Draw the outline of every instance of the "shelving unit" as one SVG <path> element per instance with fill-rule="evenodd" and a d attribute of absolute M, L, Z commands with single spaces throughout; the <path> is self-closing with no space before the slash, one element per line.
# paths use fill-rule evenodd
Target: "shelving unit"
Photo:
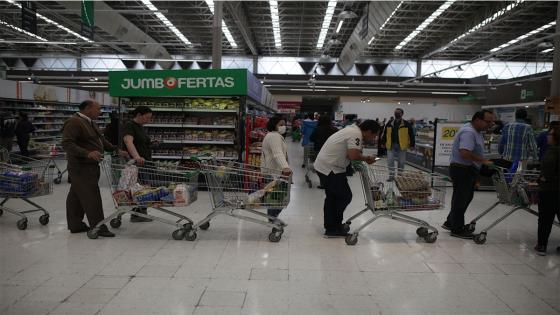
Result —
<path fill-rule="evenodd" d="M 22 112 L 27 113 L 30 120 L 36 128 L 35 132 L 31 136 L 31 140 L 39 145 L 48 145 L 57 143 L 61 136 L 61 129 L 66 119 L 78 111 L 79 103 L 45 101 L 20 99 L 0 98 L 0 111 L 11 113 L 17 120 L 17 113 Z M 109 113 L 117 108 L 114 106 L 102 105 L 102 113 L 97 122 L 99 127 L 102 129 L 109 123 Z"/>
<path fill-rule="evenodd" d="M 267 103 L 272 105 L 272 98 L 260 82 L 244 69 L 229 69 L 225 70 L 171 70 L 121 71 L 109 72 L 109 88 L 111 96 L 119 97 L 121 108 L 125 109 L 124 120 L 128 113 L 138 106 L 149 106 L 154 113 L 151 123 L 144 125 L 151 140 L 160 144 L 152 148 L 152 158 L 156 160 L 181 160 L 195 155 L 208 154 L 217 159 L 242 161 L 246 141 L 244 120 L 253 104 L 265 107 Z M 198 88 L 186 85 L 182 86 L 179 82 L 186 82 L 190 78 L 198 78 L 188 82 L 211 79 L 207 82 L 230 82 L 226 85 L 209 87 L 206 83 Z M 140 82 L 156 82 L 137 88 L 123 88 L 124 83 L 136 80 Z M 175 82 L 175 85 L 168 86 L 166 82 Z"/>

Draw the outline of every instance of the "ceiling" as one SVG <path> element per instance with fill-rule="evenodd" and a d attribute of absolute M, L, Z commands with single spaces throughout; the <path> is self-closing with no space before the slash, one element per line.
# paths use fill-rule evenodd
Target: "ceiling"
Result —
<path fill-rule="evenodd" d="M 491 49 L 556 20 L 558 1 L 529 1 L 515 3 L 515 7 L 468 35 L 456 41 L 443 51 L 435 51 L 514 2 L 510 1 L 455 1 L 400 50 L 394 48 L 446 1 L 404 1 L 386 22 L 384 27 L 362 53 L 363 58 L 419 58 L 469 60 L 488 53 Z M 335 58 L 339 57 L 343 48 L 361 18 L 366 12 L 368 1 L 338 1 L 327 31 L 326 42 L 336 36 L 335 43 L 323 49 L 317 49 L 317 42 L 328 5 L 328 1 L 278 1 L 278 18 L 280 27 L 281 47 L 275 45 L 270 5 L 268 1 L 245 1 L 238 3 L 225 4 L 223 20 L 231 33 L 237 48 L 223 35 L 223 55 L 241 55 L 311 57 L 326 55 Z M 170 55 L 209 56 L 212 51 L 212 32 L 213 14 L 205 1 L 151 1 L 157 8 L 192 44 L 185 44 L 141 1 L 104 1 L 110 7 L 166 49 Z M 139 54 L 138 45 L 123 41 L 100 27 L 95 27 L 94 42 L 89 43 L 39 18 L 37 35 L 54 42 L 74 42 L 74 45 L 36 44 L 23 43 L 38 40 L 0 23 L 0 52 L 9 53 L 90 54 L 94 53 L 113 54 Z M 66 9 L 65 4 L 59 1 L 42 1 L 37 3 L 37 12 L 75 32 L 80 33 L 80 11 Z M 531 45 L 497 55 L 500 60 L 531 61 L 552 61 L 553 53 L 540 53 L 545 48 Z M 17 26 L 21 26 L 21 9 L 7 1 L 0 1 L 0 21 Z M 350 10 L 357 14 L 356 18 L 345 19 L 340 31 L 336 33 L 340 12 Z M 519 42 L 529 41 L 555 33 L 555 27 L 551 27 Z"/>

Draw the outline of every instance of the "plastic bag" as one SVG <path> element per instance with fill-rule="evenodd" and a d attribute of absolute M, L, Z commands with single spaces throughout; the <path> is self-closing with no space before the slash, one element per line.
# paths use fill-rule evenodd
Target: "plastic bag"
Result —
<path fill-rule="evenodd" d="M 138 168 L 134 165 L 126 165 L 123 170 L 119 179 L 119 184 L 118 182 L 117 190 L 130 190 L 137 182 L 138 184 Z"/>

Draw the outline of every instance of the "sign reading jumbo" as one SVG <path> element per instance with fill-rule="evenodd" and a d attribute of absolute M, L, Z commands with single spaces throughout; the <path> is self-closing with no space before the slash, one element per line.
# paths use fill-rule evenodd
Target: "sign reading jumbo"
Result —
<path fill-rule="evenodd" d="M 115 71 L 109 72 L 109 92 L 111 96 L 119 96 L 123 97 L 138 96 L 238 96 L 247 95 L 247 70 L 243 69 L 217 69 L 213 70 L 150 70 L 128 71 Z"/>

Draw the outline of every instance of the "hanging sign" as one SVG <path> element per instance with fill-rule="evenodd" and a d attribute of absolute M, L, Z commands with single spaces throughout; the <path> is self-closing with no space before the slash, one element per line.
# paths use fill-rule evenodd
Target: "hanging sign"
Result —
<path fill-rule="evenodd" d="M 246 96 L 248 91 L 247 80 L 248 73 L 246 69 L 211 69 L 209 70 L 154 70 L 132 71 L 113 71 L 109 72 L 109 91 L 111 96 L 197 96 Z"/>
<path fill-rule="evenodd" d="M 81 35 L 93 40 L 94 34 L 94 0 L 81 0 Z"/>
<path fill-rule="evenodd" d="M 36 3 L 31 1 L 21 1 L 22 17 L 22 29 L 23 29 L 31 33 L 36 34 L 37 32 L 37 20 L 36 7 Z"/>
<path fill-rule="evenodd" d="M 436 126 L 435 136 L 434 159 L 434 166 L 449 166 L 453 143 L 456 135 L 461 127 L 462 127 L 463 123 L 451 122 L 438 122 Z"/>

